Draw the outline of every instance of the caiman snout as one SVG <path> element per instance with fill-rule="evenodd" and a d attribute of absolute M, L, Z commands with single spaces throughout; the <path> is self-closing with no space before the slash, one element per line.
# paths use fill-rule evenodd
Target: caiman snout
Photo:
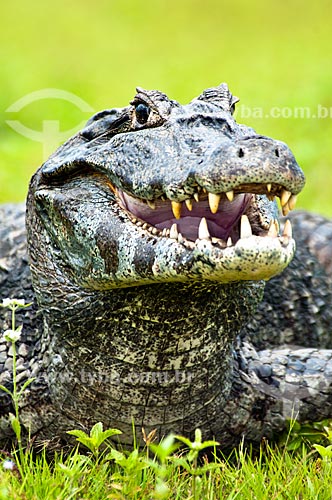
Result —
<path fill-rule="evenodd" d="M 211 186 L 208 181 L 207 188 L 215 192 L 222 191 L 226 192 L 234 188 L 238 189 L 245 185 L 268 184 L 281 186 L 291 192 L 295 194 L 299 193 L 303 187 L 305 180 L 304 175 L 297 163 L 293 154 L 285 143 L 260 136 L 259 136 L 230 141 L 224 141 L 214 149 L 206 160 L 206 171 L 200 176 L 207 182 L 207 171 L 208 176 L 211 180 Z"/>

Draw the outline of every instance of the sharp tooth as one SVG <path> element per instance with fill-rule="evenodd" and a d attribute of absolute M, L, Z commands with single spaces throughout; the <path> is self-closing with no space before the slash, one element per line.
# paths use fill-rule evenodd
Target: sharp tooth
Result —
<path fill-rule="evenodd" d="M 226 195 L 226 196 L 230 202 L 233 201 L 234 197 L 234 191 L 232 190 L 230 191 L 229 191 L 225 193 Z"/>
<path fill-rule="evenodd" d="M 269 200 L 270 201 L 274 201 L 275 199 L 275 195 L 267 194 L 267 196 Z"/>
<path fill-rule="evenodd" d="M 209 192 L 208 194 L 208 198 L 210 209 L 213 214 L 217 213 L 221 196 L 220 194 L 217 194 Z"/>
<path fill-rule="evenodd" d="M 295 208 L 297 199 L 297 195 L 292 194 L 288 202 L 289 209 L 292 210 Z"/>
<path fill-rule="evenodd" d="M 207 222 L 205 217 L 203 217 L 200 222 L 198 230 L 198 238 L 201 239 L 210 239 L 210 234 L 208 229 Z"/>
<path fill-rule="evenodd" d="M 292 228 L 291 223 L 289 219 L 287 219 L 285 223 L 283 232 L 283 236 L 285 236 L 289 238 L 292 238 Z"/>
<path fill-rule="evenodd" d="M 288 203 L 286 203 L 286 204 L 282 206 L 282 212 L 284 216 L 287 216 L 290 210 Z"/>
<path fill-rule="evenodd" d="M 147 203 L 150 208 L 154 210 L 156 207 L 154 202 L 150 200 L 147 200 Z"/>
<path fill-rule="evenodd" d="M 192 211 L 193 206 L 192 201 L 191 199 L 186 199 L 185 202 L 186 206 L 189 211 Z"/>
<path fill-rule="evenodd" d="M 199 202 L 199 195 L 196 191 L 193 195 L 194 198 L 196 202 Z"/>
<path fill-rule="evenodd" d="M 169 232 L 169 229 L 165 228 L 162 230 L 162 236 L 167 236 Z"/>
<path fill-rule="evenodd" d="M 229 247 L 233 246 L 233 243 L 231 237 L 229 236 L 227 240 L 227 247 Z"/>
<path fill-rule="evenodd" d="M 252 236 L 252 232 L 250 223 L 248 218 L 247 215 L 242 215 L 241 218 L 240 237 L 241 238 L 246 238 Z"/>
<path fill-rule="evenodd" d="M 279 232 L 279 225 L 277 220 L 276 219 L 272 221 L 271 222 L 270 227 L 268 232 L 266 236 L 273 237 L 273 238 L 278 236 Z"/>
<path fill-rule="evenodd" d="M 282 207 L 288 203 L 289 199 L 291 196 L 291 192 L 284 189 L 283 189 L 280 196 L 281 204 Z"/>
<path fill-rule="evenodd" d="M 172 210 L 174 215 L 176 219 L 180 219 L 181 215 L 182 202 L 171 201 Z"/>
<path fill-rule="evenodd" d="M 171 226 L 169 236 L 172 239 L 177 239 L 178 237 L 178 235 L 177 224 L 175 223 Z"/>
<path fill-rule="evenodd" d="M 268 183 L 266 186 L 268 192 L 270 192 L 271 191 L 272 185 L 271 183 Z"/>
<path fill-rule="evenodd" d="M 181 243 L 184 239 L 181 233 L 179 233 L 178 236 L 178 242 L 180 242 Z"/>

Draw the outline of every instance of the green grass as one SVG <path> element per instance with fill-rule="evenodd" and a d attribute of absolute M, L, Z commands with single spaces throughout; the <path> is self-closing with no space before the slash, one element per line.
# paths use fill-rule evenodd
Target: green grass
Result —
<path fill-rule="evenodd" d="M 241 499 L 247 500 L 286 499 L 293 499 L 331 500 L 332 462 L 331 457 L 322 459 L 312 452 L 308 453 L 304 447 L 295 454 L 285 450 L 274 449 L 265 443 L 258 454 L 252 454 L 240 447 L 228 459 L 213 451 L 201 456 L 200 460 L 193 462 L 192 450 L 182 449 L 174 450 L 175 438 L 170 436 L 156 446 L 151 445 L 140 451 L 136 448 L 129 452 L 117 450 L 108 442 L 98 457 L 92 453 L 84 454 L 76 447 L 69 456 L 56 455 L 52 460 L 46 458 L 45 453 L 34 458 L 31 452 L 25 453 L 23 462 L 13 470 L 6 470 L 0 466 L 0 500 L 33 500 L 106 499 L 153 499 L 192 500 Z"/>
<path fill-rule="evenodd" d="M 0 96 L 0 201 L 22 201 L 26 195 L 29 178 L 55 146 L 51 139 L 44 145 L 19 134 L 7 125 L 7 120 L 18 120 L 28 128 L 40 131 L 43 120 L 58 120 L 64 133 L 89 117 L 89 112 L 82 112 L 71 103 L 54 99 L 39 100 L 28 105 L 19 112 L 11 113 L 6 110 L 20 98 L 38 89 L 53 88 L 65 90 L 82 98 L 95 110 L 126 105 L 134 94 L 136 85 L 161 89 L 180 102 L 187 102 L 205 88 L 226 80 L 235 95 L 241 96 L 241 103 L 253 109 L 262 106 L 265 116 L 242 118 L 238 112 L 238 120 L 251 125 L 261 133 L 283 140 L 290 145 L 307 176 L 307 185 L 298 205 L 326 214 L 332 215 L 330 171 L 332 147 L 332 117 L 324 118 L 273 118 L 270 114 L 271 107 L 308 107 L 313 115 L 319 105 L 332 109 L 332 67 L 330 63 L 332 12 L 328 0 L 314 2 L 294 0 L 287 2 L 255 0 L 248 2 L 244 0 L 207 0 L 203 2 L 196 0 L 128 0 L 64 1 L 52 2 L 13 0 L 1 6 L 0 58 L 2 90 Z"/>

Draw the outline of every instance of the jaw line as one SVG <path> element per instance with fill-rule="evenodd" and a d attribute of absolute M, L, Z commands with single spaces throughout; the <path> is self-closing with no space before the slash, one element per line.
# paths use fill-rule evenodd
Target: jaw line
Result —
<path fill-rule="evenodd" d="M 124 229 L 118 240 L 118 250 L 125 262 L 107 277 L 104 273 L 102 281 L 89 273 L 81 283 L 85 287 L 101 290 L 141 286 L 161 283 L 192 282 L 210 281 L 225 284 L 232 282 L 268 280 L 283 271 L 287 266 L 295 254 L 295 239 L 284 237 L 267 237 L 253 236 L 241 239 L 231 247 L 221 248 L 206 240 L 198 240 L 194 243 L 184 240 L 180 242 L 171 238 L 155 237 L 151 235 L 147 238 L 141 251 L 148 256 L 149 266 L 142 271 L 138 269 L 135 250 L 128 252 L 128 240 L 132 242 L 132 248 L 141 247 L 143 240 L 141 236 L 147 232 L 139 227 L 130 227 Z"/>

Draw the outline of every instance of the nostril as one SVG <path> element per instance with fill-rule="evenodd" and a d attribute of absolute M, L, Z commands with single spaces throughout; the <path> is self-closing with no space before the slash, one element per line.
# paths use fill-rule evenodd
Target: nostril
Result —
<path fill-rule="evenodd" d="M 244 156 L 244 152 L 242 148 L 240 148 L 238 152 L 238 157 L 243 157 Z"/>
<path fill-rule="evenodd" d="M 280 156 L 279 151 L 276 147 L 275 152 L 275 154 L 278 158 Z"/>

